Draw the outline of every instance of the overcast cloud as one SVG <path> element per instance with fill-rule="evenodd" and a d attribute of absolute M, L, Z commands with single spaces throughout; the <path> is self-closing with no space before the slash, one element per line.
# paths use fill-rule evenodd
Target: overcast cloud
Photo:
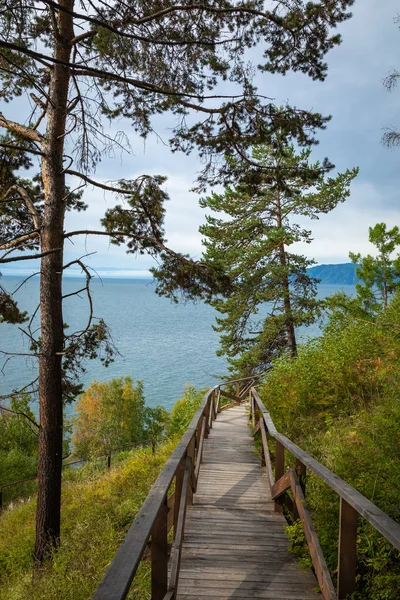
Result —
<path fill-rule="evenodd" d="M 374 250 L 368 242 L 368 227 L 380 221 L 386 222 L 389 226 L 400 225 L 399 196 L 399 178 L 400 150 L 389 150 L 381 145 L 381 137 L 385 127 L 400 126 L 400 88 L 389 94 L 383 86 L 382 79 L 394 68 L 400 68 L 398 49 L 400 45 L 399 25 L 393 22 L 400 5 L 396 0 L 356 0 L 352 19 L 340 27 L 343 43 L 328 55 L 329 73 L 324 83 L 310 81 L 306 76 L 292 74 L 285 77 L 274 75 L 259 75 L 257 81 L 260 93 L 275 98 L 276 104 L 289 103 L 303 109 L 312 109 L 333 117 L 326 131 L 319 133 L 320 144 L 313 152 L 313 158 L 329 157 L 339 171 L 355 166 L 360 166 L 360 174 L 352 186 L 351 197 L 330 214 L 323 216 L 319 221 L 301 222 L 313 231 L 314 242 L 299 249 L 319 263 L 348 262 L 348 250 L 365 253 Z M 155 137 L 145 141 L 134 137 L 127 121 L 112 124 L 114 129 L 123 129 L 131 140 L 132 154 L 104 159 L 97 168 L 96 178 L 103 181 L 120 177 L 129 178 L 145 173 L 157 173 L 169 176 L 166 186 L 171 199 L 167 206 L 166 229 L 169 245 L 175 250 L 197 256 L 202 253 L 201 238 L 197 228 L 204 220 L 204 211 L 198 207 L 199 195 L 189 191 L 201 166 L 197 156 L 172 155 L 167 147 Z M 106 239 L 91 237 L 80 241 L 74 238 L 74 245 L 67 242 L 66 262 L 86 252 L 97 252 L 90 259 L 90 264 L 104 274 L 132 275 L 138 276 L 155 263 L 148 257 L 136 257 L 125 253 L 124 249 L 109 245 Z M 113 205 L 115 199 L 88 186 L 84 197 L 90 207 L 87 212 L 68 216 L 67 230 L 97 227 L 106 208 Z M 157 121 L 159 134 L 168 140 L 168 127 L 173 126 L 166 117 Z M 18 267 L 2 268 L 3 273 L 21 271 L 30 273 L 36 265 L 17 263 Z M 10 104 L 3 107 L 4 115 L 16 119 L 15 108 L 21 101 L 14 105 L 14 111 L 10 112 Z"/>

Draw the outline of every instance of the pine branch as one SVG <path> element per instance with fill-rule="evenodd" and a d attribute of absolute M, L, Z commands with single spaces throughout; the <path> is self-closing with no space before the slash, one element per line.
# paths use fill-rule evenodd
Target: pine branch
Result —
<path fill-rule="evenodd" d="M 33 223 L 36 230 L 39 230 L 41 226 L 41 221 L 40 216 L 37 210 L 29 196 L 26 190 L 20 185 L 14 184 L 7 190 L 2 199 L 7 199 L 15 190 L 19 194 L 23 202 L 27 208 L 32 217 Z"/>
<path fill-rule="evenodd" d="M 63 249 L 59 248 L 57 248 L 48 251 L 31 255 L 14 257 L 10 258 L 1 258 L 0 260 L 0 264 L 8 263 L 13 262 L 27 260 L 42 258 L 43 257 L 56 252 L 59 252 Z"/>
<path fill-rule="evenodd" d="M 31 128 L 26 127 L 18 123 L 6 119 L 2 113 L 0 113 L 0 127 L 3 127 L 12 132 L 23 137 L 32 141 L 38 142 L 42 142 L 43 136 L 39 132 Z M 0 42 L 0 47 L 4 43 Z"/>
<path fill-rule="evenodd" d="M 39 232 L 40 231 L 36 230 L 29 233 L 4 243 L 0 245 L 0 250 L 6 250 L 12 248 L 16 248 L 25 242 L 36 238 L 39 236 Z M 6 259 L 0 262 L 12 262 L 15 258 L 13 259 Z"/>

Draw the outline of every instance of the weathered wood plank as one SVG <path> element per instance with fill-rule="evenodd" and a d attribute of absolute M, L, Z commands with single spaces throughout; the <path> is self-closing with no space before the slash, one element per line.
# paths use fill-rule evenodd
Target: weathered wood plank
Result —
<path fill-rule="evenodd" d="M 219 414 L 203 447 L 203 461 L 198 480 L 193 506 L 188 509 L 183 548 L 177 599 L 240 598 L 263 598 L 278 600 L 316 600 L 321 597 L 314 591 L 317 582 L 311 572 L 300 571 L 294 557 L 288 551 L 289 540 L 284 531 L 286 522 L 282 514 L 275 514 L 267 474 L 261 468 L 255 455 L 251 431 L 247 424 L 245 405 L 239 405 Z"/>
<path fill-rule="evenodd" d="M 222 389 L 221 390 L 221 395 L 228 398 L 229 399 L 233 400 L 236 403 L 240 404 L 242 401 L 242 399 L 237 395 L 232 394 Z"/>
<path fill-rule="evenodd" d="M 358 518 L 357 511 L 341 497 L 340 507 L 339 530 L 338 559 L 338 599 L 341 600 L 352 594 L 355 590 L 357 561 L 357 524 Z"/>

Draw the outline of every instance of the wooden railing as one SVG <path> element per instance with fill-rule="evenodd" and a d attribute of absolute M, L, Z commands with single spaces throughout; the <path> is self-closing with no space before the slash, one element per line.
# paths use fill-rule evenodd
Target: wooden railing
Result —
<path fill-rule="evenodd" d="M 141 561 L 150 557 L 151 565 L 151 600 L 175 600 L 178 583 L 187 504 L 191 504 L 193 495 L 196 490 L 202 458 L 204 440 L 208 437 L 213 422 L 220 411 L 234 404 L 240 404 L 242 399 L 216 386 L 207 393 L 186 432 L 157 479 L 118 550 L 101 583 L 93 596 L 93 600 L 123 600 L 128 594 L 134 577 Z M 168 535 L 171 530 L 173 538 L 172 548 L 168 543 Z M 222 406 L 222 397 L 228 398 L 232 403 Z M 170 575 L 168 579 L 168 563 L 170 557 Z M 174 492 L 169 492 L 174 486 Z"/>
<path fill-rule="evenodd" d="M 256 390 L 251 387 L 250 394 L 250 415 L 255 433 L 260 429 L 262 440 L 262 460 L 268 475 L 276 510 L 281 513 L 283 501 L 295 519 L 301 519 L 314 568 L 324 600 L 342 600 L 354 592 L 356 581 L 357 551 L 357 528 L 358 516 L 361 516 L 388 540 L 396 549 L 400 550 L 400 525 L 352 487 L 296 445 L 289 439 L 277 431 L 269 413 L 262 402 Z M 307 468 L 337 493 L 340 498 L 340 508 L 338 542 L 338 560 L 337 591 L 334 586 L 321 549 L 317 534 L 313 525 L 305 500 Z M 296 459 L 296 467 L 285 471 L 285 449 Z M 274 473 L 268 443 L 268 438 L 275 440 Z M 286 492 L 290 489 L 292 493 L 291 499 Z"/>

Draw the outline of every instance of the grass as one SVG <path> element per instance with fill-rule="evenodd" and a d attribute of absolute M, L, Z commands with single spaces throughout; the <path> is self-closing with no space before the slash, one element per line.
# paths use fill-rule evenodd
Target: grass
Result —
<path fill-rule="evenodd" d="M 124 461 L 105 472 L 88 466 L 69 473 L 63 480 L 61 543 L 58 551 L 47 562 L 40 573 L 33 578 L 33 551 L 34 545 L 36 500 L 32 498 L 15 504 L 4 512 L 0 518 L 0 597 L 9 600 L 86 600 L 92 596 L 134 518 L 166 461 L 176 445 L 176 440 L 164 443 L 153 455 L 150 449 L 141 449 L 130 452 Z M 138 600 L 149 598 L 149 563 L 142 563 L 133 585 L 131 593 Z"/>

